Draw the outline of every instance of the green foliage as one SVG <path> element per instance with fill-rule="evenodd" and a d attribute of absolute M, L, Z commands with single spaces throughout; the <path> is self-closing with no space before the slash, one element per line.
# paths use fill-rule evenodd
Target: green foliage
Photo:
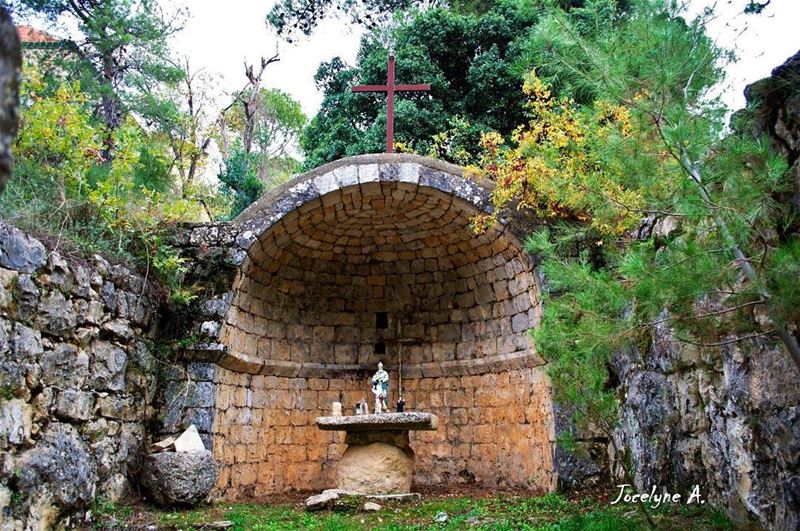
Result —
<path fill-rule="evenodd" d="M 385 129 L 386 97 L 380 94 L 350 92 L 353 84 L 386 83 L 387 39 L 392 42 L 397 61 L 397 83 L 431 83 L 432 95 L 405 92 L 398 97 L 396 105 L 395 139 L 404 148 L 454 161 L 463 162 L 478 153 L 481 133 L 493 130 L 508 136 L 523 119 L 525 99 L 520 91 L 524 71 L 517 64 L 522 55 L 521 42 L 539 17 L 537 11 L 524 2 L 502 1 L 484 14 L 459 14 L 447 9 L 430 10 L 400 21 L 388 30 L 389 35 L 376 31 L 364 37 L 355 68 L 349 68 L 338 57 L 321 65 L 314 80 L 325 95 L 320 110 L 301 136 L 301 147 L 306 157 L 305 167 L 310 168 L 345 156 L 382 151 L 385 147 Z"/>
<path fill-rule="evenodd" d="M 154 274 L 169 286 L 176 289 L 184 271 L 183 264 L 176 251 L 167 244 L 169 229 L 176 222 L 200 219 L 205 213 L 196 202 L 184 199 L 176 193 L 173 179 L 168 170 L 165 145 L 130 119 L 111 132 L 93 117 L 90 100 L 76 82 L 45 81 L 35 68 L 29 64 L 24 73 L 20 130 L 13 149 L 16 160 L 14 177 L 0 200 L 0 212 L 4 218 L 24 228 L 56 239 L 56 246 L 64 240 L 84 252 L 96 252 L 134 262 L 146 274 Z M 105 139 L 110 137 L 116 147 L 113 160 L 104 159 L 102 153 Z"/>
<path fill-rule="evenodd" d="M 262 195 L 267 190 L 265 185 L 257 176 L 257 155 L 252 153 L 248 156 L 240 146 L 236 146 L 224 161 L 224 170 L 218 176 L 219 180 L 227 186 L 228 193 L 233 196 L 232 206 L 228 216 L 231 220 Z"/>
<path fill-rule="evenodd" d="M 79 57 L 72 57 L 62 65 L 73 79 L 80 79 L 82 91 L 90 96 L 106 126 L 112 130 L 124 124 L 126 112 L 132 111 L 149 121 L 158 121 L 166 116 L 169 103 L 161 98 L 160 91 L 163 86 L 177 83 L 182 78 L 183 72 L 168 61 L 169 56 L 167 39 L 180 28 L 184 12 L 180 10 L 173 16 L 166 16 L 156 0 L 106 0 L 99 2 L 92 0 L 14 0 L 11 8 L 24 14 L 33 13 L 46 16 L 53 21 L 65 16 L 75 21 L 84 38 L 78 45 L 80 50 Z"/>
<path fill-rule="evenodd" d="M 542 268 L 549 283 L 541 328 L 532 332 L 540 352 L 549 361 L 555 395 L 576 407 L 578 420 L 590 421 L 610 432 L 616 421 L 617 393 L 609 384 L 609 364 L 615 351 L 638 348 L 646 356 L 652 329 L 659 324 L 672 330 L 686 345 L 675 348 L 711 347 L 751 335 L 771 335 L 799 317 L 797 211 L 776 199 L 791 187 L 785 158 L 771 151 L 766 142 L 736 133 L 723 138 L 725 109 L 709 93 L 721 79 L 730 54 L 718 48 L 705 33 L 705 21 L 712 13 L 688 22 L 670 1 L 642 0 L 631 3 L 625 17 L 611 22 L 606 1 L 587 2 L 579 16 L 552 11 L 530 36 L 530 42 L 551 44 L 534 52 L 541 61 L 537 74 L 557 87 L 543 87 L 561 93 L 558 106 L 532 103 L 530 120 L 507 148 L 491 142 L 483 170 L 498 179 L 497 206 L 516 201 L 536 209 L 543 219 L 558 213 L 560 221 L 530 237 L 527 248 L 543 258 Z M 601 134 L 577 117 L 590 115 L 598 103 L 625 111 L 625 134 Z M 612 221 L 647 218 L 640 226 Z M 572 165 L 580 170 L 570 175 L 565 173 Z M 536 202 L 527 199 L 533 189 Z M 561 216 L 565 208 L 575 215 Z M 581 193 L 572 198 L 570 188 Z"/>
<path fill-rule="evenodd" d="M 225 190 L 232 199 L 232 204 L 226 217 L 233 218 L 264 193 L 288 181 L 301 165 L 291 155 L 291 151 L 300 133 L 307 123 L 307 119 L 299 103 L 284 92 L 274 89 L 260 89 L 258 97 L 253 102 L 253 108 L 248 119 L 243 101 L 249 101 L 251 94 L 247 89 L 238 95 L 232 106 L 224 112 L 220 121 L 219 140 L 222 146 L 224 165 L 218 177 L 225 186 Z M 250 151 L 245 144 L 245 131 L 252 127 Z"/>

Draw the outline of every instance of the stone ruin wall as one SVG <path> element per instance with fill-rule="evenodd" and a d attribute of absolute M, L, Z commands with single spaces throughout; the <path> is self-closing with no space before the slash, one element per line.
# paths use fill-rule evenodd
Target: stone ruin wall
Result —
<path fill-rule="evenodd" d="M 67 260 L 59 252 L 46 249 L 41 242 L 0 221 L 0 423 L 0 526 L 4 529 L 49 529 L 58 524 L 84 526 L 83 514 L 94 505 L 96 497 L 116 501 L 130 490 L 130 477 L 134 479 L 148 435 L 148 420 L 154 415 L 153 401 L 156 391 L 156 363 L 147 340 L 155 323 L 158 300 L 148 289 L 144 279 L 122 266 L 113 266 L 97 255 L 87 262 Z"/>

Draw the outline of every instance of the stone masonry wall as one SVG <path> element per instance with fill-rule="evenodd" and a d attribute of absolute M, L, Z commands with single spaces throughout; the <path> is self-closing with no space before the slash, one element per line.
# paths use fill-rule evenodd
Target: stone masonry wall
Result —
<path fill-rule="evenodd" d="M 113 266 L 98 256 L 86 263 L 67 262 L 58 252 L 48 251 L 41 242 L 0 221 L 0 519 L 3 529 L 46 529 L 57 525 L 90 525 L 83 518 L 97 498 L 116 500 L 126 493 L 135 474 L 146 437 L 146 426 L 156 388 L 154 360 L 145 339 L 152 331 L 157 306 L 143 279 L 122 266 Z"/>
<path fill-rule="evenodd" d="M 477 376 L 408 379 L 404 384 L 404 395 L 411 409 L 431 412 L 439 416 L 440 428 L 433 432 L 411 432 L 411 446 L 416 455 L 415 483 L 425 485 L 443 485 L 455 483 L 476 483 L 491 487 L 525 487 L 545 493 L 554 487 L 552 452 L 553 437 L 547 378 L 537 369 L 521 369 Z M 318 430 L 314 422 L 317 416 L 329 414 L 331 402 L 342 401 L 348 408 L 369 394 L 368 374 L 345 378 L 291 378 L 251 375 L 220 369 L 217 380 L 216 420 L 213 428 L 214 453 L 222 468 L 216 491 L 225 499 L 262 498 L 275 492 L 321 490 L 335 486 L 335 467 L 344 451 L 344 433 Z"/>
<path fill-rule="evenodd" d="M 539 322 L 540 303 L 534 264 L 507 223 L 477 236 L 470 227 L 471 217 L 488 206 L 488 190 L 461 176 L 460 168 L 410 155 L 371 155 L 338 161 L 300 177 L 258 201 L 232 223 L 191 227 L 177 242 L 189 259 L 190 275 L 201 288 L 197 314 L 190 327 L 197 337 L 186 350 L 186 370 L 172 372 L 164 389 L 164 433 L 174 433 L 194 422 L 223 466 L 216 494 L 232 500 L 291 490 L 316 490 L 333 486 L 333 469 L 343 451 L 343 434 L 322 433 L 313 423 L 316 416 L 329 413 L 332 401 L 342 401 L 347 412 L 362 398 L 372 402 L 368 379 L 382 360 L 391 376 L 390 403 L 397 401 L 402 358 L 403 394 L 409 409 L 430 410 L 439 416 L 442 427 L 436 434 L 412 434 L 412 444 L 418 456 L 417 482 L 433 485 L 468 482 L 550 491 L 554 487 L 550 391 L 528 331 Z"/>

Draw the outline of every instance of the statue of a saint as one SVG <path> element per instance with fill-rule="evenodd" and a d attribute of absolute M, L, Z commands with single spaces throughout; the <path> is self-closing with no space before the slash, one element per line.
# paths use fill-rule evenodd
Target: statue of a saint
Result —
<path fill-rule="evenodd" d="M 388 406 L 386 400 L 388 395 L 389 375 L 383 368 L 382 362 L 379 362 L 378 367 L 378 371 L 372 376 L 372 391 L 375 396 L 375 413 L 378 414 L 384 410 L 388 412 Z"/>

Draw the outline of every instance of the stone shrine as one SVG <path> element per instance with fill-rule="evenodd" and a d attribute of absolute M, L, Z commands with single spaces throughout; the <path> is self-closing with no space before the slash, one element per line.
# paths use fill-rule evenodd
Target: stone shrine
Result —
<path fill-rule="evenodd" d="M 471 228 L 472 217 L 491 208 L 491 185 L 464 176 L 461 167 L 405 153 L 356 156 L 334 162 L 300 176 L 258 200 L 232 222 L 192 227 L 185 243 L 205 269 L 192 273 L 213 283 L 216 295 L 199 305 L 204 313 L 196 325 L 203 337 L 185 352 L 195 365 L 214 369 L 201 375 L 202 399 L 168 413 L 167 421 L 196 423 L 222 467 L 216 493 L 228 500 L 295 490 L 318 491 L 336 483 L 335 473 L 347 445 L 344 432 L 318 429 L 314 419 L 326 415 L 335 401 L 349 414 L 362 399 L 374 406 L 373 394 L 364 385 L 381 359 L 386 365 L 394 400 L 402 396 L 409 410 L 430 412 L 438 418 L 438 430 L 409 432 L 408 445 L 416 455 L 414 481 L 427 486 L 461 482 L 549 491 L 555 488 L 553 414 L 548 381 L 527 330 L 537 325 L 541 309 L 535 262 L 519 242 L 531 229 L 504 215 L 499 225 L 478 236 Z M 224 257 L 229 273 L 209 268 L 214 256 Z"/>

